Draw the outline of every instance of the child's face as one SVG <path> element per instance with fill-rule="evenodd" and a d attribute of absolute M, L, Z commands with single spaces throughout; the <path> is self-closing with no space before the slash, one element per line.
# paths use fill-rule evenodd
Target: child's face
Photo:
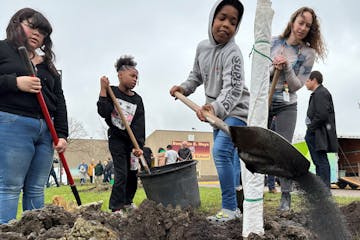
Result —
<path fill-rule="evenodd" d="M 212 33 L 215 40 L 218 44 L 222 44 L 226 43 L 232 38 L 235 33 L 238 21 L 238 11 L 237 9 L 230 5 L 225 5 L 217 14 L 214 19 L 212 27 Z"/>
<path fill-rule="evenodd" d="M 124 86 L 127 89 L 133 89 L 136 85 L 138 77 L 138 71 L 134 68 L 130 68 L 128 69 L 127 69 L 119 71 L 118 75 L 120 82 L 120 84 Z"/>
<path fill-rule="evenodd" d="M 31 21 L 33 20 L 31 18 L 21 22 L 21 25 L 24 31 L 27 38 L 27 41 L 29 45 L 32 49 L 37 49 L 41 47 L 43 45 L 45 37 L 48 35 L 43 31 L 37 28 L 35 28 Z"/>

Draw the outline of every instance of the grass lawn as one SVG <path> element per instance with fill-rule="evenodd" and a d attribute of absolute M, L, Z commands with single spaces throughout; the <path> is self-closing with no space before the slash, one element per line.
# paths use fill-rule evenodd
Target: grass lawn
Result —
<path fill-rule="evenodd" d="M 209 214 L 213 214 L 218 211 L 221 207 L 221 196 L 220 189 L 216 187 L 199 187 L 200 192 L 201 206 L 199 209 L 199 211 Z M 94 187 L 94 185 L 90 185 L 77 186 L 82 203 L 83 204 L 99 201 L 103 201 L 102 210 L 105 211 L 109 211 L 108 207 L 108 203 L 111 191 L 95 192 L 97 191 L 85 191 L 88 189 Z M 45 204 L 51 204 L 54 196 L 58 195 L 62 196 L 65 200 L 70 201 L 76 202 L 70 187 L 68 186 L 62 186 L 60 187 L 51 187 L 45 189 Z M 279 193 L 274 194 L 270 193 L 265 193 L 264 200 L 265 208 L 271 211 L 276 209 L 279 204 L 281 194 Z M 340 205 L 346 205 L 354 201 L 360 201 L 360 197 L 334 197 L 335 201 Z M 137 191 L 134 200 L 134 204 L 139 205 L 146 197 L 143 187 L 139 187 Z M 294 210 L 298 209 L 300 204 L 300 197 L 293 193 L 292 201 L 292 205 Z M 21 202 L 21 197 L 20 199 L 17 216 L 18 220 L 21 216 L 22 211 Z"/>

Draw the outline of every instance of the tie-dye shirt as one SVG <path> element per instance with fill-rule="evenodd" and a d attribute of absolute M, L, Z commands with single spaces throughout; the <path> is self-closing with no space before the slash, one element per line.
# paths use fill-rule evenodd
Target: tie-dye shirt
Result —
<path fill-rule="evenodd" d="M 289 45 L 286 43 L 286 39 L 282 39 L 278 36 L 272 38 L 271 49 L 271 58 L 273 59 L 277 56 L 282 54 L 286 57 L 289 63 L 286 68 L 281 71 L 279 79 L 272 100 L 272 105 L 275 106 L 289 105 L 290 104 L 296 103 L 297 99 L 296 91 L 300 89 L 304 85 L 310 74 L 315 60 L 315 50 L 305 45 Z M 287 83 L 289 92 L 289 101 L 285 101 L 283 95 L 285 81 Z M 271 76 L 274 71 L 273 65 L 271 68 Z"/>

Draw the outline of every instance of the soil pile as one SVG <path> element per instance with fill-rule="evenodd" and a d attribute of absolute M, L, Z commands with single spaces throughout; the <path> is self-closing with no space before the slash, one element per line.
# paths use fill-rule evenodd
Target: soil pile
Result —
<path fill-rule="evenodd" d="M 304 194 L 302 199 L 304 200 L 303 206 L 305 206 L 309 214 L 311 221 L 310 227 L 317 234 L 320 239 L 333 240 L 347 240 L 351 238 L 346 222 L 339 209 L 333 199 L 329 188 L 325 186 L 325 185 L 321 178 L 311 173 L 309 173 L 302 176 L 298 179 L 298 183 Z"/>
<path fill-rule="evenodd" d="M 57 239 L 65 240 L 82 239 L 102 239 L 111 240 L 115 239 L 138 240 L 178 239 L 211 240 L 241 239 L 242 224 L 241 220 L 231 221 L 223 225 L 216 225 L 208 223 L 205 215 L 191 208 L 184 209 L 165 207 L 152 201 L 145 200 L 141 205 L 126 216 L 100 211 L 100 205 L 84 206 L 72 212 L 68 212 L 62 207 L 51 205 L 39 210 L 25 212 L 20 220 L 0 226 L 0 239 L 23 240 L 34 240 Z M 311 222 L 307 211 L 297 213 L 292 211 L 280 214 L 276 212 L 265 210 L 265 235 L 261 237 L 254 234 L 249 236 L 248 240 L 259 239 L 277 239 L 281 240 L 290 239 L 296 240 L 305 239 L 318 239 L 315 233 L 310 230 Z M 340 209 L 348 223 L 348 227 L 355 239 L 359 236 L 360 226 L 360 202 L 354 202 Z"/>

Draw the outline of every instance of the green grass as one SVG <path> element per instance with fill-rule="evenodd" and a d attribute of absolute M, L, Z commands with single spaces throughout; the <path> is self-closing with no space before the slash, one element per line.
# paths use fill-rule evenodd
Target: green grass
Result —
<path fill-rule="evenodd" d="M 221 196 L 220 189 L 216 187 L 199 187 L 200 193 L 201 205 L 198 211 L 208 214 L 213 214 L 221 208 Z M 105 211 L 109 211 L 108 206 L 109 199 L 111 191 L 112 190 L 100 192 L 92 191 L 85 191 L 88 189 L 94 187 L 94 185 L 85 185 L 76 187 L 79 192 L 82 203 L 83 204 L 99 201 L 103 201 L 102 210 Z M 45 189 L 45 204 L 51 204 L 52 200 L 55 195 L 59 195 L 63 197 L 66 201 L 73 201 L 75 204 L 75 199 L 71 190 L 70 186 L 62 186 L 60 187 L 53 187 Z M 269 193 L 265 193 L 264 200 L 265 208 L 271 211 L 276 209 L 279 204 L 281 194 L 279 193 L 273 194 Z M 334 197 L 335 201 L 341 206 L 346 205 L 354 201 L 360 201 L 360 197 Z M 139 187 L 134 198 L 134 203 L 139 206 L 143 200 L 147 198 L 146 197 L 143 187 Z M 292 201 L 292 205 L 294 210 L 299 209 L 301 202 L 300 197 L 293 193 Z M 17 218 L 20 219 L 22 211 L 21 202 L 21 197 L 20 199 Z"/>
<path fill-rule="evenodd" d="M 356 201 L 360 201 L 360 198 L 358 197 L 335 197 L 335 201 L 341 206 L 347 205 L 351 203 L 352 202 Z M 350 189 L 349 191 L 351 191 Z"/>
<path fill-rule="evenodd" d="M 212 212 L 212 209 L 218 210 L 218 209 L 221 204 L 221 199 L 220 188 L 199 187 L 200 194 L 200 198 L 202 202 L 200 209 L 200 211 L 208 212 Z M 102 211 L 109 211 L 108 206 L 111 191 L 98 192 L 92 191 L 85 191 L 95 185 L 84 185 L 82 186 L 76 186 L 79 193 L 82 203 L 83 204 L 99 201 L 103 200 Z M 75 199 L 71 190 L 70 186 L 63 186 L 59 187 L 53 187 L 45 189 L 45 204 L 51 204 L 54 195 L 60 195 L 66 200 L 75 202 Z M 141 187 L 139 187 L 134 198 L 134 203 L 139 206 L 143 200 L 147 198 L 144 189 Z M 203 204 L 203 201 L 206 202 L 206 204 Z"/>
<path fill-rule="evenodd" d="M 275 210 L 278 208 L 280 200 L 281 194 L 282 193 L 275 193 L 277 194 L 270 193 L 266 193 L 265 192 L 264 197 L 265 208 L 271 210 Z M 352 202 L 356 201 L 360 201 L 360 197 L 344 197 L 334 196 L 333 198 L 336 203 L 340 206 L 348 205 Z M 296 194 L 292 194 L 292 199 L 291 204 L 294 211 L 299 211 L 303 204 L 302 198 L 298 195 Z"/>

